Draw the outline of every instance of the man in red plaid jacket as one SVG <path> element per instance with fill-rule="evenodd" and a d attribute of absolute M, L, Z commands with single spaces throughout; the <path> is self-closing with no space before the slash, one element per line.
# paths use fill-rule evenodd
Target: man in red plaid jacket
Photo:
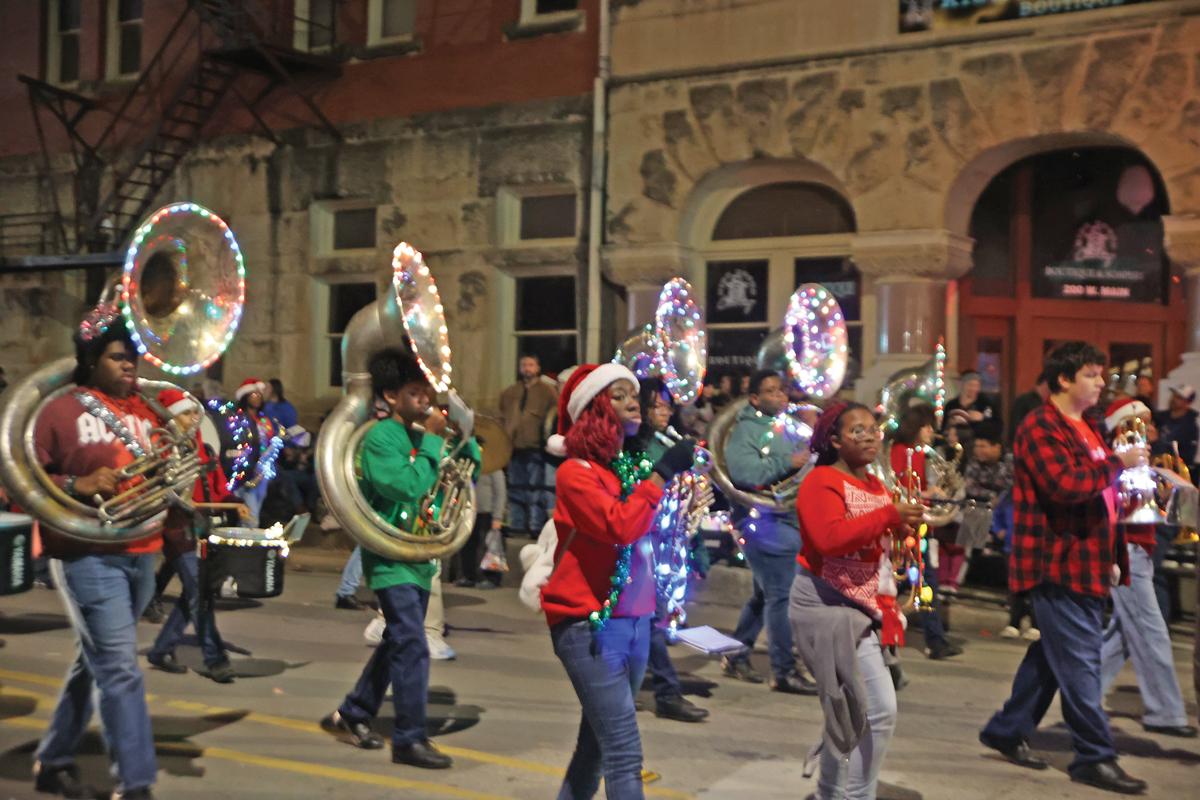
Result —
<path fill-rule="evenodd" d="M 1145 462 L 1147 451 L 1139 446 L 1116 456 L 1107 448 L 1092 412 L 1104 387 L 1104 354 L 1085 342 L 1067 342 L 1048 355 L 1043 372 L 1052 393 L 1044 405 L 1028 414 L 1019 426 L 1014 443 L 1014 529 L 1009 581 L 1012 592 L 1028 592 L 1042 636 L 1030 646 L 1014 678 L 1011 697 L 980 733 L 981 742 L 1021 766 L 1043 770 L 1048 764 L 1032 754 L 1027 743 L 1058 691 L 1076 755 L 1068 770 L 1072 780 L 1126 794 L 1141 794 L 1147 783 L 1128 776 L 1119 765 L 1102 702 L 1100 663 L 1104 605 L 1111 587 L 1119 581 L 1128 582 L 1128 556 L 1116 525 L 1116 480 L 1124 468 Z"/>

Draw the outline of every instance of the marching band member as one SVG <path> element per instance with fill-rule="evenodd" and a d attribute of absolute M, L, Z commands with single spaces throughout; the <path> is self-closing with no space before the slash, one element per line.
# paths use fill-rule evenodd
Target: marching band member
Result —
<path fill-rule="evenodd" d="M 554 521 L 558 536 L 554 571 L 540 593 L 554 648 L 570 679 L 583 709 L 576 747 L 558 796 L 562 800 L 578 800 L 595 796 L 602 775 L 609 800 L 637 800 L 644 796 L 641 782 L 642 752 L 634 699 L 646 670 L 656 590 L 651 568 L 652 554 L 647 535 L 666 482 L 694 465 L 694 443 L 687 439 L 667 449 L 655 464 L 622 451 L 624 437 L 636 433 L 641 422 L 636 376 L 622 364 L 582 365 L 575 369 L 558 397 L 558 432 L 547 444 L 551 451 L 568 458 L 558 470 Z"/>
<path fill-rule="evenodd" d="M 1072 780 L 1120 793 L 1137 794 L 1146 790 L 1146 782 L 1128 776 L 1119 765 L 1109 724 L 1102 707 L 1101 660 L 1104 603 L 1114 582 L 1129 583 L 1128 553 L 1115 522 L 1115 482 L 1123 469 L 1146 461 L 1145 447 L 1134 447 L 1117 456 L 1109 451 L 1093 421 L 1085 413 L 1095 406 L 1105 385 L 1103 353 L 1083 341 L 1062 343 L 1047 356 L 1043 370 L 1052 394 L 1044 405 L 1028 414 L 1018 428 L 1014 444 L 1014 529 L 1008 582 L 1013 593 L 1028 591 L 1042 637 L 1030 645 L 1014 679 L 1011 696 L 980 733 L 980 742 L 1019 766 L 1044 770 L 1048 764 L 1031 752 L 1028 741 L 1058 691 L 1076 756 L 1068 769 Z"/>
<path fill-rule="evenodd" d="M 809 446 L 817 456 L 816 466 L 801 485 L 796 498 L 802 548 L 797 559 L 799 566 L 791 588 L 789 617 L 800 651 L 810 658 L 819 684 L 834 705 L 827 709 L 824 740 L 820 748 L 819 799 L 873 800 L 880 770 L 895 727 L 897 709 L 894 682 L 885 663 L 878 631 L 896 630 L 902 623 L 895 602 L 881 603 L 881 576 L 891 577 L 892 563 L 884 547 L 885 536 L 896 527 L 920 525 L 924 506 L 894 501 L 882 483 L 867 471 L 881 447 L 880 431 L 870 410 L 860 404 L 839 402 L 826 409 L 819 420 Z M 861 725 L 845 730 L 835 718 L 852 718 L 860 712 Z M 854 664 L 855 680 L 845 680 L 846 664 Z M 829 710 L 840 706 L 841 715 Z"/>
<path fill-rule="evenodd" d="M 164 554 L 181 583 L 181 595 L 147 654 L 147 661 L 157 669 L 174 674 L 184 674 L 188 669 L 177 661 L 174 650 L 182 639 L 187 626 L 191 622 L 199 638 L 206 676 L 219 683 L 231 683 L 235 675 L 216 627 L 215 617 L 211 605 L 201 603 L 201 595 L 208 589 L 199 584 L 199 567 L 195 541 L 188 531 L 191 523 L 190 515 L 174 508 L 169 511 L 164 534 Z M 173 417 L 184 433 L 194 431 L 203 472 L 194 489 L 193 500 L 202 503 L 237 503 L 237 498 L 226 491 L 226 479 L 220 466 L 200 436 L 198 425 L 202 412 L 200 406 L 176 389 L 166 389 L 159 393 L 159 402 Z M 204 620 L 199 616 L 203 608 Z"/>
<path fill-rule="evenodd" d="M 1187 724 L 1186 711 L 1174 665 L 1170 635 L 1157 603 L 1153 583 L 1153 553 L 1157 543 L 1155 526 L 1151 524 L 1123 524 L 1129 561 L 1129 585 L 1116 586 L 1112 591 L 1113 614 L 1104 632 L 1100 667 L 1102 696 L 1106 695 L 1127 660 L 1132 660 L 1144 707 L 1143 726 L 1149 732 L 1188 738 L 1197 736 L 1197 729 Z M 1128 396 L 1112 403 L 1106 411 L 1105 422 L 1110 435 L 1129 420 L 1140 419 L 1147 427 L 1148 435 L 1153 429 L 1152 411 L 1143 403 Z"/>
<path fill-rule="evenodd" d="M 698 722 L 708 717 L 708 711 L 698 707 L 683 696 L 680 681 L 669 654 L 666 629 L 668 622 L 665 599 L 656 593 L 655 615 L 651 624 L 649 658 L 648 662 L 655 698 L 655 716 L 686 722 Z M 653 463 L 657 462 L 669 447 L 671 443 L 665 432 L 669 425 L 674 406 L 670 393 L 659 378 L 651 378 L 640 384 L 639 405 L 642 417 L 642 423 L 636 436 L 626 440 L 625 449 Z"/>
<path fill-rule="evenodd" d="M 392 761 L 428 769 L 450 768 L 453 760 L 433 746 L 426 736 L 425 728 L 430 656 L 424 629 L 424 620 L 438 566 L 437 561 L 415 562 L 395 561 L 362 547 L 362 568 L 386 621 L 384 633 L 355 686 L 337 710 L 322 720 L 322 728 L 345 735 L 354 745 L 366 749 L 382 749 L 384 742 L 369 728 L 391 687 L 396 719 L 392 737 Z M 367 502 L 391 524 L 411 531 L 418 514 L 420 501 L 436 486 L 447 425 L 445 417 L 432 406 L 433 389 L 412 354 L 398 349 L 385 349 L 373 355 L 368 366 L 375 394 L 387 404 L 389 416 L 375 423 L 362 442 L 360 487 Z M 481 453 L 472 439 L 462 451 L 478 465 Z M 419 422 L 425 432 L 414 428 Z"/>
<path fill-rule="evenodd" d="M 93 797 L 92 788 L 82 785 L 74 756 L 92 716 L 94 690 L 107 745 L 119 783 L 115 798 L 150 798 L 157 770 L 151 722 L 146 703 L 143 675 L 138 665 L 136 623 L 154 592 L 154 556 L 163 546 L 160 531 L 138 541 L 111 545 L 84 543 L 62 536 L 44 520 L 40 528 L 45 552 L 51 559 L 51 571 L 77 637 L 77 655 L 70 667 L 48 729 L 35 752 L 35 787 L 37 791 L 69 797 Z M 39 413 L 34 438 L 39 460 L 56 484 L 75 499 L 91 505 L 97 496 L 109 498 L 126 488 L 118 471 L 151 447 L 150 431 L 162 423 L 136 391 L 138 356 L 116 307 L 102 304 L 85 319 L 75 340 L 77 366 L 73 378 L 78 388 L 54 400 Z"/>
<path fill-rule="evenodd" d="M 247 378 L 234 392 L 239 410 L 248 419 L 247 444 L 249 457 L 244 476 L 233 491 L 245 502 L 249 509 L 248 523 L 257 528 L 262 507 L 267 494 L 269 484 L 274 476 L 273 460 L 278 456 L 278 452 L 271 453 L 272 442 L 277 438 L 281 449 L 284 429 L 265 412 L 265 399 L 267 384 L 255 378 Z"/>
<path fill-rule="evenodd" d="M 816 686 L 799 666 L 793 653 L 791 629 L 788 622 L 788 596 L 801 543 L 794 515 L 737 507 L 734 518 L 753 577 L 754 592 L 743 608 L 733 637 L 746 645 L 742 654 L 722 658 L 722 668 L 726 675 L 758 684 L 763 680 L 751 667 L 749 655 L 765 622 L 767 628 L 771 671 L 770 688 L 775 691 L 809 695 L 816 694 Z M 799 447 L 779 430 L 778 418 L 787 408 L 788 400 L 781 375 L 765 369 L 754 374 L 750 381 L 749 404 L 740 412 L 725 449 L 730 479 L 739 488 L 758 490 L 787 477 L 807 464 L 810 454 Z"/>

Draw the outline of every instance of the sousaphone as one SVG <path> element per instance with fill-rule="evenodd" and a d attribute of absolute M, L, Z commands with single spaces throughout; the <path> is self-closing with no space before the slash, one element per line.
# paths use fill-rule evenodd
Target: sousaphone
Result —
<path fill-rule="evenodd" d="M 201 371 L 222 355 L 238 330 L 245 299 L 245 263 L 237 241 L 227 224 L 211 211 L 195 203 L 176 203 L 156 210 L 135 230 L 120 278 L 107 286 L 95 311 L 85 318 L 83 326 L 125 325 L 139 353 L 147 361 L 168 375 L 187 376 Z M 153 447 L 122 470 L 123 492 L 93 507 L 66 494 L 41 467 L 35 451 L 34 434 L 39 413 L 51 401 L 73 389 L 74 357 L 64 357 L 38 370 L 9 389 L 0 416 L 0 476 L 14 502 L 51 529 L 83 541 L 108 544 L 138 540 L 161 529 L 161 516 L 171 504 L 190 507 L 194 482 L 201 475 L 194 434 L 181 432 L 172 421 L 152 432 Z M 139 378 L 137 390 L 163 420 L 169 417 L 157 402 L 157 393 L 166 388 L 184 389 L 171 382 Z"/>

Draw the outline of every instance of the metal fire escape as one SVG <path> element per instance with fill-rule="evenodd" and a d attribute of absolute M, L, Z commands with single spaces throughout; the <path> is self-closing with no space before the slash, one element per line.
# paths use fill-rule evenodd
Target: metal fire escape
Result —
<path fill-rule="evenodd" d="M 235 101 L 250 114 L 262 134 L 279 142 L 258 111 L 263 100 L 282 87 L 299 97 L 317 123 L 337 140 L 340 133 L 307 93 L 312 81 L 338 77 L 341 68 L 335 58 L 298 49 L 293 45 L 298 24 L 307 32 L 324 23 L 295 17 L 287 0 L 190 0 L 106 124 L 93 124 L 104 108 L 100 102 L 28 76 L 18 76 L 27 88 L 41 150 L 39 190 L 52 198 L 49 213 L 0 216 L 0 272 L 90 267 L 122 262 L 119 251 L 187 154 L 196 146 L 226 101 Z M 73 213 L 64 215 L 55 190 L 50 151 L 42 125 L 43 113 L 57 120 L 67 135 L 74 166 Z M 332 30 L 323 37 L 332 42 Z"/>

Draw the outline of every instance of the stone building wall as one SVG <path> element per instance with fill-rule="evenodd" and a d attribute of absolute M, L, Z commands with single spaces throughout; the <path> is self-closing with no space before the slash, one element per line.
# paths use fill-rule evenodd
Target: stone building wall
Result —
<path fill-rule="evenodd" d="M 403 239 L 423 251 L 440 288 L 455 357 L 455 385 L 476 408 L 488 409 L 513 376 L 505 358 L 512 360 L 508 276 L 565 268 L 579 272 L 586 262 L 586 247 L 580 242 L 565 246 L 503 247 L 497 241 L 497 192 L 504 187 L 520 190 L 543 185 L 576 186 L 584 221 L 590 140 L 590 99 L 572 98 L 483 109 L 343 125 L 344 142 L 332 145 L 325 135 L 298 130 L 284 135 L 281 146 L 257 136 L 227 136 L 205 144 L 189 155 L 157 200 L 159 204 L 188 199 L 208 207 L 225 219 L 237 236 L 247 264 L 247 304 L 241 328 L 225 359 L 224 385 L 229 391 L 247 376 L 282 378 L 305 423 L 312 424 L 339 399 L 337 390 L 317 395 L 314 363 L 324 320 L 312 316 L 313 295 L 320 281 L 376 280 L 381 289 L 389 284 L 392 248 Z M 49 354 L 69 353 L 69 336 L 82 306 L 79 273 L 42 273 L 19 279 L 0 275 L 0 297 L 5 315 L 0 355 L 12 381 Z M 376 206 L 376 249 L 344 256 L 320 256 L 312 251 L 312 206 L 326 201 L 353 201 Z M 0 206 L 10 213 L 30 209 L 36 195 L 29 183 L 1 189 Z M 29 158 L 0 160 L 0 175 L 34 174 Z M 48 315 L 46 306 L 63 307 Z"/>
<path fill-rule="evenodd" d="M 694 229 L 696 218 L 718 175 L 762 165 L 757 178 L 769 183 L 772 166 L 834 187 L 853 205 L 858 231 L 852 249 L 870 306 L 880 282 L 933 281 L 943 287 L 970 269 L 970 240 L 965 238 L 973 204 L 992 176 L 1024 156 L 1064 146 L 1119 144 L 1140 149 L 1162 174 L 1175 222 L 1200 214 L 1200 25 L 1196 3 L 1146 4 L 1110 12 L 1069 15 L 1061 20 L 994 25 L 969 38 L 904 37 L 878 25 L 879 10 L 861 23 L 864 43 L 851 55 L 824 54 L 813 30 L 827 24 L 834 44 L 855 26 L 860 3 L 824 4 L 828 17 L 800 15 L 806 3 L 688 3 L 648 0 L 620 13 L 614 27 L 614 72 L 618 77 L 610 98 L 606 271 L 616 282 L 647 282 L 696 267 L 708 231 Z M 769 11 L 779 15 L 779 29 L 796 31 L 811 48 L 787 51 L 776 35 L 762 34 L 763 49 L 752 47 L 762 27 L 748 24 Z M 674 13 L 676 40 L 671 48 L 648 47 L 649 35 Z M 1190 226 L 1176 225 L 1178 243 L 1198 233 Z M 880 322 L 867 320 L 868 340 Z M 680 38 L 692 33 L 696 47 Z"/>

